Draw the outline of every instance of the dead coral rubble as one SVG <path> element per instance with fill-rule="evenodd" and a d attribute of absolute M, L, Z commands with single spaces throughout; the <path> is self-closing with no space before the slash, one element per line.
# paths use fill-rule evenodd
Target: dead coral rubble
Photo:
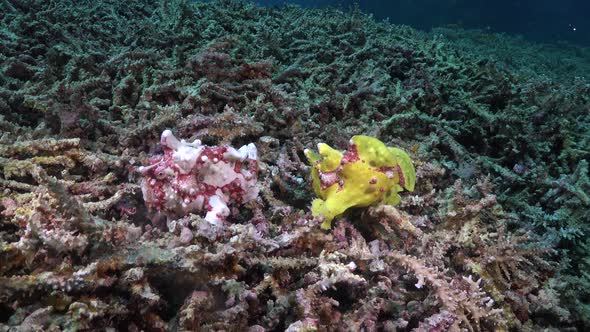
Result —
<path fill-rule="evenodd" d="M 581 79 L 557 84 L 537 75 L 515 76 L 500 63 L 483 59 L 476 49 L 448 45 L 453 36 L 429 35 L 407 28 L 376 22 L 358 12 L 304 10 L 297 7 L 263 8 L 233 0 L 198 3 L 183 1 L 64 1 L 0 0 L 0 149 L 0 330 L 109 330 L 346 331 L 415 331 L 588 330 L 587 240 L 588 198 L 588 84 Z M 232 211 L 229 218 L 214 225 L 194 214 L 168 219 L 166 224 L 150 222 L 139 188 L 138 167 L 148 165 L 149 157 L 163 152 L 158 147 L 160 133 L 167 127 L 188 140 L 200 139 L 208 145 L 255 143 L 259 150 L 259 197 Z M 353 210 L 336 219 L 332 231 L 322 231 L 308 211 L 312 196 L 302 150 L 322 141 L 343 150 L 354 134 L 371 135 L 410 152 L 417 169 L 417 186 L 413 195 L 404 195 L 398 208 L 382 206 Z"/>

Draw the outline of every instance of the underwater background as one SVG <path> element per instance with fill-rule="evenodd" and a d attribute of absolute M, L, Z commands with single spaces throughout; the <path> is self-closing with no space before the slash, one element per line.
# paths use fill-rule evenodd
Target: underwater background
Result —
<path fill-rule="evenodd" d="M 538 1 L 446 1 L 334 2 L 135 0 L 0 0 L 0 331 L 589 331 L 590 325 L 590 55 L 586 3 Z"/>
<path fill-rule="evenodd" d="M 376 20 L 388 19 L 392 23 L 409 25 L 416 28 L 428 30 L 432 28 L 444 26 L 455 26 L 468 29 L 481 29 L 490 32 L 502 32 L 514 35 L 522 35 L 528 39 L 544 42 L 554 42 L 567 41 L 586 46 L 590 46 L 590 22 L 587 18 L 587 14 L 590 10 L 590 2 L 582 0 L 566 0 L 562 1 L 548 0 L 499 0 L 495 1 L 483 0 L 395 0 L 391 1 L 373 0 L 290 0 L 259 0 L 255 3 L 268 6 L 273 6 L 285 4 L 295 4 L 311 8 L 333 7 L 346 9 L 356 6 L 365 13 L 372 14 Z"/>

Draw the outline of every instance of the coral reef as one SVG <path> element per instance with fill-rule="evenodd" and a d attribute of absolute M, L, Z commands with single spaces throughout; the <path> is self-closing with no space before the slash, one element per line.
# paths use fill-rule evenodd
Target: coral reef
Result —
<path fill-rule="evenodd" d="M 590 329 L 589 221 L 590 84 L 565 66 L 552 67 L 553 59 L 517 50 L 513 39 L 498 35 L 493 59 L 470 39 L 492 38 L 484 33 L 445 29 L 427 33 L 374 20 L 358 11 L 312 10 L 291 6 L 264 8 L 234 0 L 191 3 L 183 0 L 78 1 L 0 0 L 0 317 L 0 331 L 40 330 L 55 331 L 105 330 L 152 331 L 349 331 L 584 331 Z M 416 185 L 413 192 L 400 192 L 399 204 L 352 209 L 332 221 L 332 230 L 323 230 L 310 210 L 314 187 L 303 151 L 323 142 L 344 151 L 351 136 L 363 134 L 407 151 L 416 169 Z M 167 214 L 167 226 L 151 221 L 157 202 L 142 194 L 159 164 L 172 168 L 166 187 L 176 182 L 184 166 L 192 171 L 194 160 L 177 151 L 250 145 L 258 147 L 256 188 L 241 171 L 243 185 L 259 193 L 238 201 L 226 200 L 229 213 L 207 217 L 207 210 L 183 211 L 181 200 Z M 573 60 L 589 50 L 550 50 Z M 166 128 L 187 141 L 173 140 Z M 239 160 L 253 155 L 235 150 Z M 524 54 L 517 62 L 509 54 Z"/>

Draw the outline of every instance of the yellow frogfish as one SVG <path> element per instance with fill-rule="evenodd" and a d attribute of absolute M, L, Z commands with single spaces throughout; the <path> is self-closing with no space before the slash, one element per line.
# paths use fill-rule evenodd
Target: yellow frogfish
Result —
<path fill-rule="evenodd" d="M 356 135 L 350 140 L 347 151 L 343 152 L 336 150 L 324 143 L 317 144 L 319 154 L 306 148 L 304 152 L 312 167 L 311 174 L 313 188 L 318 198 L 313 201 L 311 210 L 313 215 L 323 217 L 322 229 L 330 229 L 332 220 L 352 207 L 366 207 L 373 204 L 397 205 L 401 199 L 398 193 L 404 190 L 413 191 L 416 178 L 414 166 L 408 154 L 400 149 L 387 146 L 379 140 L 368 136 Z"/>

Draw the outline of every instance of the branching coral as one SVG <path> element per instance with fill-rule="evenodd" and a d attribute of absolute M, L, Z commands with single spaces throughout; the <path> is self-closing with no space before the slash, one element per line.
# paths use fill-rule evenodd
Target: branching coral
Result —
<path fill-rule="evenodd" d="M 500 315 L 501 309 L 493 309 L 493 301 L 480 287 L 481 279 L 474 281 L 471 276 L 458 279 L 454 279 L 449 282 L 442 274 L 435 269 L 427 267 L 417 259 L 409 256 L 393 252 L 387 255 L 387 259 L 392 259 L 416 275 L 418 280 L 415 286 L 420 289 L 426 284 L 433 288 L 438 302 L 444 310 L 450 313 L 451 322 L 447 328 L 450 331 L 461 331 L 460 326 L 464 326 L 470 331 L 479 331 L 483 329 L 482 324 L 485 319 L 496 325 L 495 328 L 500 328 L 505 323 L 497 319 Z M 485 329 L 493 327 L 490 326 Z"/>
<path fill-rule="evenodd" d="M 12 0 L 0 1 L 0 151 L 0 330 L 234 330 L 247 331 L 315 329 L 325 331 L 356 330 L 437 331 L 452 330 L 588 330 L 588 244 L 585 240 L 588 198 L 588 85 L 584 79 L 569 80 L 562 72 L 548 73 L 554 80 L 535 74 L 531 68 L 547 68 L 537 56 L 529 69 L 520 66 L 531 58 L 505 64 L 494 59 L 513 59 L 514 50 L 502 35 L 496 38 L 506 53 L 494 55 L 461 41 L 474 33 L 447 29 L 431 34 L 372 20 L 358 11 L 308 10 L 292 6 L 264 8 L 234 0 L 203 2 L 144 0 L 94 2 Z M 194 212 L 168 218 L 169 232 L 150 223 L 138 184 L 142 180 L 136 166 L 150 164 L 149 156 L 174 153 L 158 144 L 166 127 L 191 141 L 199 137 L 210 146 L 257 144 L 259 199 L 232 206 L 232 223 L 212 224 Z M 395 207 L 381 205 L 346 211 L 328 232 L 307 211 L 313 197 L 303 148 L 324 141 L 343 148 L 355 133 L 365 133 L 408 151 L 416 168 L 417 187 Z M 567 58 L 575 54 L 562 47 L 558 51 Z"/>

